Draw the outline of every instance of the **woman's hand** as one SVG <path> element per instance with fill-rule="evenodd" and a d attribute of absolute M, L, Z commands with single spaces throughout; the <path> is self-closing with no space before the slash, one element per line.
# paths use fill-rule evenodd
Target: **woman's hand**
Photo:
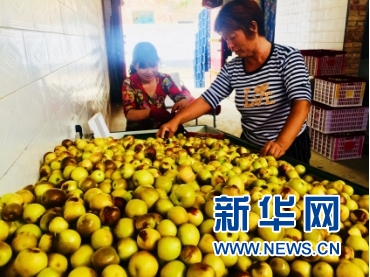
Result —
<path fill-rule="evenodd" d="M 269 156 L 269 155 L 275 157 L 275 159 L 277 159 L 284 155 L 287 149 L 286 149 L 276 141 L 268 141 L 262 149 L 261 148 L 260 154 L 262 157 Z"/>
<path fill-rule="evenodd" d="M 173 119 L 166 123 L 162 125 L 158 131 L 157 131 L 156 135 L 157 139 L 158 137 L 163 138 L 168 137 L 172 137 L 176 132 L 180 123 L 179 122 L 176 118 L 173 118 Z"/>
<path fill-rule="evenodd" d="M 296 138 L 303 125 L 308 114 L 310 109 L 310 103 L 306 100 L 295 100 L 292 104 L 292 108 L 283 128 L 275 141 L 270 141 L 265 144 L 260 153 L 263 156 L 271 155 L 277 158 L 282 157 L 292 144 Z"/>
<path fill-rule="evenodd" d="M 190 104 L 189 100 L 185 99 L 183 99 L 175 103 L 173 107 L 172 108 L 171 113 L 176 113 L 180 112 L 186 107 Z"/>
<path fill-rule="evenodd" d="M 162 125 L 156 134 L 156 137 L 164 138 L 166 136 L 171 137 L 175 134 L 178 129 L 180 124 L 184 123 L 197 118 L 202 115 L 212 107 L 207 101 L 200 97 L 199 97 L 186 108 L 181 111 L 176 113 L 172 120 Z M 168 132 L 168 134 L 165 133 Z"/>

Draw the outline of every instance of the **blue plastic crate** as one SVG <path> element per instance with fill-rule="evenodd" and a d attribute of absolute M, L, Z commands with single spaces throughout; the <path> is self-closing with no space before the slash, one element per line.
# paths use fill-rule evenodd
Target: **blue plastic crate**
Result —
<path fill-rule="evenodd" d="M 195 84 L 196 84 L 195 87 L 198 88 L 202 88 L 206 85 L 205 84 L 204 80 L 200 80 L 202 81 L 196 81 Z"/>
<path fill-rule="evenodd" d="M 199 64 L 200 63 L 202 58 L 202 54 L 200 53 L 196 58 L 196 63 Z"/>
<path fill-rule="evenodd" d="M 205 18 L 203 19 L 204 25 L 204 27 L 207 29 L 211 28 L 210 27 L 210 19 L 209 18 Z"/>
<path fill-rule="evenodd" d="M 200 40 L 199 46 L 204 46 L 206 41 L 206 38 L 204 37 L 203 36 Z"/>
<path fill-rule="evenodd" d="M 202 81 L 193 81 L 195 82 L 195 86 L 196 88 L 200 88 L 201 82 Z"/>
<path fill-rule="evenodd" d="M 201 36 L 197 42 L 196 40 L 196 45 L 194 46 L 198 49 L 200 49 L 202 45 L 202 38 Z"/>
<path fill-rule="evenodd" d="M 199 41 L 201 37 L 201 36 L 200 32 L 197 32 L 196 35 L 196 41 Z"/>
<path fill-rule="evenodd" d="M 203 28 L 203 35 L 204 37 L 208 37 L 209 35 L 209 31 L 207 27 Z"/>
<path fill-rule="evenodd" d="M 200 64 L 201 72 L 205 72 L 205 62 L 202 61 Z"/>
<path fill-rule="evenodd" d="M 207 46 L 206 45 L 202 45 L 200 49 L 202 55 L 203 54 L 204 55 L 205 54 L 207 50 Z"/>
<path fill-rule="evenodd" d="M 199 74 L 203 74 L 205 71 L 205 64 L 204 63 L 200 63 L 197 68 L 197 73 Z"/>
<path fill-rule="evenodd" d="M 198 16 L 199 16 L 203 19 L 209 19 L 210 15 L 210 10 L 208 8 L 204 8 L 199 14 Z"/>

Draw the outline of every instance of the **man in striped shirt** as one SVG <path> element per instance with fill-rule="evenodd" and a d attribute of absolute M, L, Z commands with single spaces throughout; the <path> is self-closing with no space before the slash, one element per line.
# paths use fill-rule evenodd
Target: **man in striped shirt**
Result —
<path fill-rule="evenodd" d="M 236 107 L 241 114 L 242 138 L 253 144 L 261 147 L 261 156 L 271 155 L 277 158 L 285 155 L 308 164 L 310 159 L 310 140 L 307 129 L 306 120 L 311 104 L 312 96 L 308 73 L 304 60 L 300 52 L 292 47 L 271 43 L 265 37 L 263 12 L 254 0 L 234 0 L 223 6 L 215 22 L 215 31 L 219 32 L 227 43 L 229 49 L 236 53 L 236 57 L 224 65 L 214 82 L 202 95 L 158 131 L 157 136 L 163 137 L 167 130 L 171 137 L 177 129 L 178 125 L 201 116 L 211 107 L 215 107 L 235 90 L 235 101 Z"/>

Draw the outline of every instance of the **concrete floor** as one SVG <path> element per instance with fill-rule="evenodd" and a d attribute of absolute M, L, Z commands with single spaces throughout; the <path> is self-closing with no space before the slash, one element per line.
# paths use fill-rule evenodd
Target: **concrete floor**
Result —
<path fill-rule="evenodd" d="M 336 176 L 340 179 L 345 179 L 362 186 L 369 187 L 369 153 L 367 149 L 363 154 L 362 158 L 356 159 L 338 161 L 334 162 L 317 153 L 312 150 L 312 157 L 310 162 L 311 166 L 332 174 Z M 228 98 L 223 100 L 221 104 L 222 109 L 220 115 L 217 116 L 216 124 L 216 128 L 222 131 L 233 135 L 239 137 L 241 133 L 240 118 L 240 113 L 236 110 L 232 94 Z M 111 119 L 108 127 L 110 132 L 123 131 L 126 127 L 126 122 L 121 104 L 111 104 Z M 193 77 L 189 70 L 184 70 L 182 71 L 177 68 L 168 67 L 163 67 L 162 72 L 170 73 L 175 71 L 180 73 L 181 80 L 190 91 L 194 97 L 198 97 L 206 88 L 194 88 Z M 198 119 L 198 125 L 204 125 L 213 126 L 213 117 L 210 115 L 204 115 Z M 195 120 L 194 120 L 184 124 L 186 126 L 196 125 Z"/>

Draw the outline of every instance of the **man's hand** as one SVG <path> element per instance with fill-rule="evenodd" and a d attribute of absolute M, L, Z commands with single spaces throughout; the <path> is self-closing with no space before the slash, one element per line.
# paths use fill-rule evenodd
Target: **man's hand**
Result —
<path fill-rule="evenodd" d="M 165 138 L 166 135 L 167 137 L 166 131 L 168 134 L 168 138 L 172 137 L 176 132 L 178 128 L 179 124 L 179 123 L 174 117 L 173 119 L 166 123 L 162 125 L 156 134 L 156 137 Z"/>
<path fill-rule="evenodd" d="M 284 155 L 287 149 L 286 149 L 281 145 L 278 143 L 274 141 L 268 141 L 262 149 L 260 153 L 261 156 L 263 157 L 271 155 L 272 156 L 276 158 L 274 159 L 277 159 Z"/>
<path fill-rule="evenodd" d="M 180 112 L 191 103 L 186 99 L 183 99 L 175 103 L 173 107 L 172 108 L 171 113 L 176 113 Z"/>

